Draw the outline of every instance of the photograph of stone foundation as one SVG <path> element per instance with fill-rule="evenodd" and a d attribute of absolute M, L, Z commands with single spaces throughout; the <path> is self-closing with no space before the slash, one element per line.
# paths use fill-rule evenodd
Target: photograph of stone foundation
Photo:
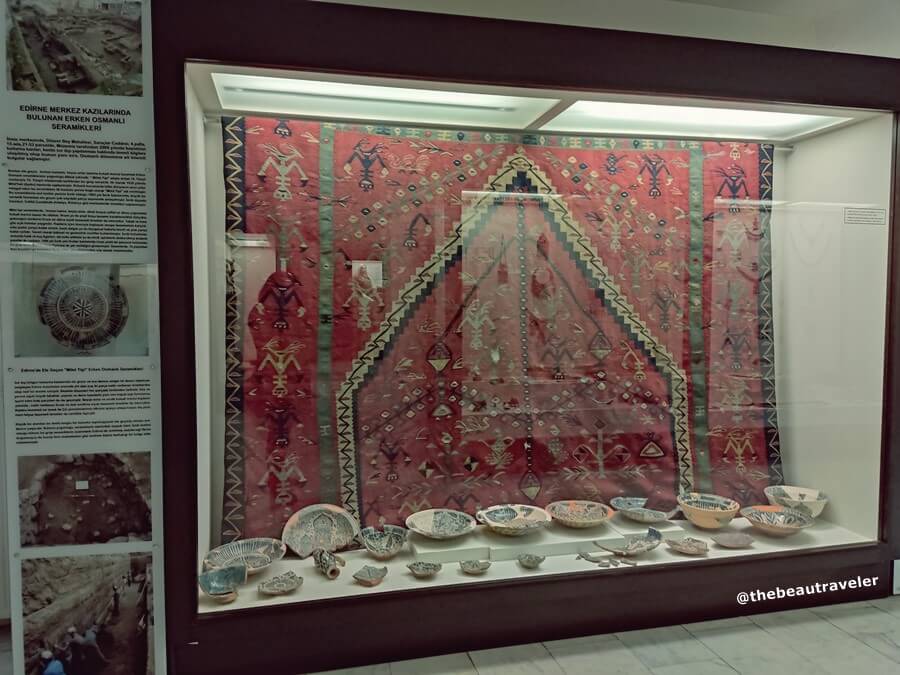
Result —
<path fill-rule="evenodd" d="M 20 537 L 22 546 L 43 546 L 146 541 L 151 540 L 151 517 L 150 454 L 145 452 L 39 456 L 19 458 Z"/>
<path fill-rule="evenodd" d="M 22 591 L 24 634 L 24 650 L 27 675 L 40 675 L 53 660 L 59 661 L 66 675 L 149 675 L 153 673 L 152 569 L 150 553 L 31 559 L 22 561 Z"/>
<path fill-rule="evenodd" d="M 7 24 L 8 89 L 21 91 L 136 96 L 142 95 L 142 59 L 141 6 L 139 2 L 120 0 L 6 0 Z"/>

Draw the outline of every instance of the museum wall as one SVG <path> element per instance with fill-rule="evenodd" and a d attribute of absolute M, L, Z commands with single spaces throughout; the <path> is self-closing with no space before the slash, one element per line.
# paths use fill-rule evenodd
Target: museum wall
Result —
<path fill-rule="evenodd" d="M 878 489 L 872 478 L 880 471 L 881 417 L 887 260 L 884 254 L 888 239 L 888 226 L 844 224 L 844 208 L 847 204 L 887 208 L 890 202 L 891 118 L 883 116 L 794 144 L 793 152 L 777 154 L 775 197 L 780 204 L 773 215 L 773 264 L 777 386 L 781 440 L 787 484 L 814 485 L 829 495 L 828 519 L 861 535 L 877 538 Z M 847 157 L 867 158 L 864 162 L 847 163 Z"/>

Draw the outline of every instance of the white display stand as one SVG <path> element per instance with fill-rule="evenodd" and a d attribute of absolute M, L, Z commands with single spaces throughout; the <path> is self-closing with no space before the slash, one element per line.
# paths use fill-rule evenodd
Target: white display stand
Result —
<path fill-rule="evenodd" d="M 451 563 L 468 560 L 508 561 L 517 559 L 519 555 L 528 553 L 546 556 L 586 553 L 597 553 L 601 551 L 594 542 L 598 542 L 604 546 L 613 547 L 623 544 L 626 536 L 645 534 L 649 526 L 625 519 L 618 515 L 610 521 L 597 527 L 581 529 L 565 528 L 555 523 L 527 535 L 515 537 L 500 535 L 483 526 L 478 526 L 474 532 L 463 538 L 444 540 L 435 540 L 411 533 L 409 539 L 409 545 L 415 560 L 424 562 Z M 684 530 L 678 523 L 667 521 L 651 525 L 663 533 L 663 537 L 678 539 L 684 536 Z"/>

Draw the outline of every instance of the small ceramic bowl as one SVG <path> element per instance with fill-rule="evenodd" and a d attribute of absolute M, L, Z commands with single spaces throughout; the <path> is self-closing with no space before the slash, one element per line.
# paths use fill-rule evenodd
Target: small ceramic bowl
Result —
<path fill-rule="evenodd" d="M 423 562 L 419 561 L 408 564 L 407 567 L 414 576 L 421 579 L 433 577 L 442 569 L 442 565 L 438 563 Z"/>
<path fill-rule="evenodd" d="M 234 598 L 227 600 L 223 597 L 236 592 L 239 586 L 246 582 L 248 573 L 247 566 L 242 563 L 210 570 L 198 575 L 198 584 L 204 593 L 223 602 L 231 602 Z"/>
<path fill-rule="evenodd" d="M 286 546 L 281 540 L 269 538 L 252 538 L 235 541 L 218 547 L 208 552 L 203 561 L 203 570 L 209 570 L 239 564 L 246 565 L 249 575 L 255 574 L 267 568 L 274 562 L 282 559 L 286 552 Z"/>
<path fill-rule="evenodd" d="M 257 588 L 259 593 L 272 596 L 283 595 L 293 592 L 301 586 L 303 582 L 303 578 L 297 575 L 293 571 L 289 571 L 259 583 Z"/>
<path fill-rule="evenodd" d="M 782 537 L 792 535 L 814 524 L 814 519 L 808 514 L 779 505 L 749 506 L 741 510 L 741 514 L 756 529 L 769 535 Z"/>
<path fill-rule="evenodd" d="M 544 561 L 547 557 L 539 555 L 525 553 L 527 554 L 520 554 L 517 558 L 518 563 L 525 569 L 537 569 Z"/>
<path fill-rule="evenodd" d="M 719 546 L 731 549 L 737 549 L 748 548 L 753 544 L 754 540 L 750 535 L 740 532 L 723 532 L 711 536 L 711 539 Z"/>
<path fill-rule="evenodd" d="M 379 530 L 373 527 L 367 527 L 361 530 L 360 534 L 364 545 L 369 553 L 378 560 L 387 560 L 398 554 L 407 541 L 408 531 L 404 528 L 393 525 L 384 525 L 383 530 Z"/>
<path fill-rule="evenodd" d="M 678 496 L 678 503 L 682 511 L 691 523 L 702 529 L 719 529 L 725 526 L 733 519 L 740 509 L 739 503 L 731 499 L 717 495 L 701 493 L 686 493 Z"/>
<path fill-rule="evenodd" d="M 691 537 L 685 537 L 681 539 L 666 539 L 665 542 L 670 549 L 682 554 L 694 556 L 706 555 L 708 551 L 708 545 L 704 541 Z"/>
<path fill-rule="evenodd" d="M 579 500 L 565 500 L 553 502 L 547 505 L 546 510 L 554 520 L 565 527 L 582 529 L 599 526 L 607 522 L 614 512 L 611 508 L 604 504 L 595 501 Z"/>
<path fill-rule="evenodd" d="M 544 528 L 551 522 L 551 515 L 546 511 L 537 507 L 518 504 L 502 504 L 489 507 L 476 513 L 476 519 L 494 532 L 506 536 L 523 536 Z"/>
<path fill-rule="evenodd" d="M 471 560 L 467 561 L 460 561 L 459 564 L 461 570 L 466 574 L 475 576 L 484 574 L 491 566 L 491 561 L 486 561 Z"/>
<path fill-rule="evenodd" d="M 615 497 L 610 502 L 613 508 L 623 516 L 637 522 L 648 524 L 656 523 L 665 521 L 674 514 L 656 510 L 644 508 L 648 500 L 642 497 Z"/>
<path fill-rule="evenodd" d="M 376 567 L 365 565 L 352 576 L 361 585 L 369 587 L 374 587 L 381 583 L 388 573 L 387 567 Z"/>
<path fill-rule="evenodd" d="M 817 518 L 822 512 L 828 502 L 827 494 L 819 490 L 787 485 L 783 486 L 770 486 L 765 488 L 764 492 L 770 504 L 784 506 L 805 513 L 813 518 Z"/>

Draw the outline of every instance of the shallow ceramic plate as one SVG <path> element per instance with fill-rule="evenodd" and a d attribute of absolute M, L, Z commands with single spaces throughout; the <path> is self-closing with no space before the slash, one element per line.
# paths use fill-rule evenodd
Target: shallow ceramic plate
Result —
<path fill-rule="evenodd" d="M 784 506 L 805 513 L 816 519 L 824 509 L 828 502 L 828 496 L 820 490 L 794 486 L 768 486 L 763 490 L 770 504 Z"/>
<path fill-rule="evenodd" d="M 753 544 L 754 540 L 750 535 L 740 532 L 727 532 L 711 535 L 712 540 L 718 545 L 725 548 L 734 549 L 748 548 Z"/>
<path fill-rule="evenodd" d="M 225 567 L 239 563 L 244 563 L 247 567 L 249 574 L 254 574 L 263 570 L 274 562 L 283 558 L 286 552 L 286 546 L 281 540 L 269 538 L 252 538 L 232 542 L 218 547 L 208 552 L 204 558 L 203 565 L 205 570 Z"/>
<path fill-rule="evenodd" d="M 628 537 L 627 536 L 625 545 L 618 547 L 609 547 L 595 543 L 598 547 L 613 553 L 618 556 L 636 556 L 654 549 L 662 542 L 662 536 L 661 532 L 651 527 L 646 534 Z"/>
<path fill-rule="evenodd" d="M 564 526 L 572 528 L 586 528 L 598 526 L 605 523 L 615 513 L 606 505 L 598 502 L 583 500 L 565 500 L 553 502 L 547 505 L 546 510 L 554 520 Z"/>
<path fill-rule="evenodd" d="M 610 501 L 612 508 L 623 515 L 623 516 L 635 521 L 647 524 L 662 522 L 670 518 L 676 513 L 677 509 L 669 512 L 664 512 L 657 510 L 643 508 L 649 499 L 642 497 L 615 497 Z"/>
<path fill-rule="evenodd" d="M 370 554 L 378 560 L 386 560 L 395 556 L 403 547 L 407 540 L 408 532 L 405 528 L 388 524 L 381 530 L 374 527 L 363 528 L 360 533 L 363 543 Z"/>
<path fill-rule="evenodd" d="M 365 565 L 352 576 L 361 585 L 369 587 L 374 587 L 381 583 L 388 573 L 387 567 L 376 567 Z"/>
<path fill-rule="evenodd" d="M 814 519 L 808 514 L 778 505 L 749 506 L 741 510 L 741 515 L 746 518 L 753 527 L 767 534 L 775 536 L 786 536 L 794 534 L 814 524 Z"/>
<path fill-rule="evenodd" d="M 473 517 L 463 512 L 447 509 L 429 509 L 412 514 L 406 520 L 406 527 L 410 530 L 428 538 L 443 540 L 457 537 L 467 534 L 475 529 L 477 525 Z"/>
<path fill-rule="evenodd" d="M 301 586 L 303 582 L 303 578 L 297 575 L 293 571 L 289 571 L 259 583 L 257 589 L 261 594 L 274 596 L 287 594 L 292 592 Z"/>
<path fill-rule="evenodd" d="M 708 545 L 704 541 L 691 537 L 685 537 L 681 539 L 666 539 L 665 542 L 670 549 L 682 554 L 695 556 L 704 555 L 708 552 Z"/>
<path fill-rule="evenodd" d="M 546 511 L 537 507 L 518 504 L 502 504 L 489 507 L 476 513 L 476 518 L 494 532 L 507 536 L 522 536 L 546 527 L 551 521 L 551 515 Z"/>
<path fill-rule="evenodd" d="M 316 504 L 308 506 L 293 514 L 285 524 L 282 534 L 282 541 L 293 551 L 302 558 L 308 557 L 316 548 L 332 552 L 348 546 L 359 533 L 359 526 L 355 518 L 342 508 L 329 504 Z"/>

